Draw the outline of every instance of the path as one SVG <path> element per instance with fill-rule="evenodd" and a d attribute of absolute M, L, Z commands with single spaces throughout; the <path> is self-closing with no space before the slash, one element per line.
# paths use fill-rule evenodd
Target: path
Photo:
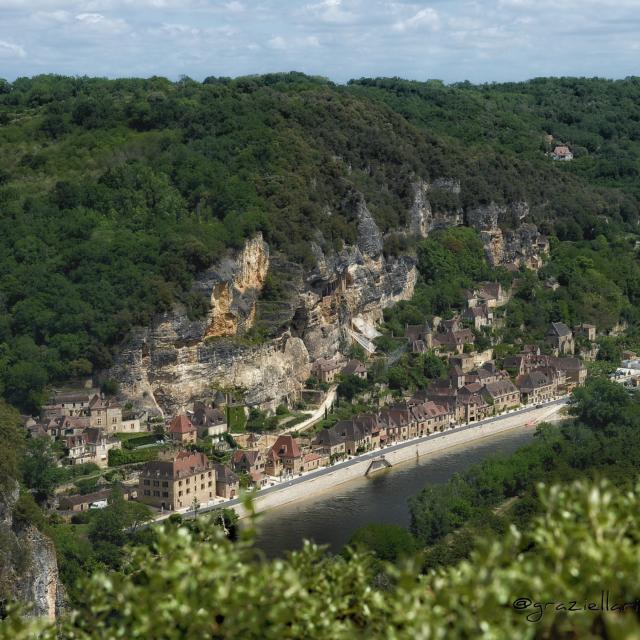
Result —
<path fill-rule="evenodd" d="M 309 418 L 291 427 L 279 431 L 279 434 L 284 434 L 303 431 L 324 418 L 325 410 L 329 411 L 335 400 L 338 386 L 334 385 L 329 390 L 324 400 L 317 410 L 314 411 Z"/>

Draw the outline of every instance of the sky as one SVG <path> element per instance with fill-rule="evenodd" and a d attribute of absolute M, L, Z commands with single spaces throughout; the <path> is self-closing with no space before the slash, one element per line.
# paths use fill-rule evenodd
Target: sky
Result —
<path fill-rule="evenodd" d="M 184 75 L 200 81 L 208 76 L 233 76 L 295 70 L 344 82 L 352 77 L 399 76 L 407 79 L 481 82 L 517 80 L 553 75 L 621 77 L 640 74 L 640 0 L 433 0 L 429 2 L 374 0 L 319 0 L 315 1 L 263 0 L 0 0 L 0 78 L 8 79 L 45 73 L 117 77 L 161 75 L 175 80 Z"/>

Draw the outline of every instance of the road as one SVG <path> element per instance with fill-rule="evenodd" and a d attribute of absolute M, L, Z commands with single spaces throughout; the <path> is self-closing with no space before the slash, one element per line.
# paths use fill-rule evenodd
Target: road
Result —
<path fill-rule="evenodd" d="M 291 427 L 283 429 L 279 434 L 285 434 L 293 432 L 301 432 L 324 418 L 325 409 L 328 411 L 334 402 L 336 397 L 337 390 L 337 386 L 333 385 L 328 391 L 324 401 L 317 410 L 313 412 L 309 418 Z"/>
<path fill-rule="evenodd" d="M 452 430 L 461 431 L 472 429 L 480 425 L 485 425 L 500 421 L 511 421 L 515 427 L 538 422 L 546 419 L 560 411 L 569 401 L 570 396 L 563 397 L 538 405 L 532 405 L 503 414 L 465 425 L 456 426 L 451 429 L 425 436 L 408 440 L 363 454 L 327 467 L 322 468 L 260 490 L 258 494 L 260 497 L 273 492 L 283 491 L 292 486 L 305 482 L 311 478 L 316 478 L 334 472 L 339 469 L 344 469 L 387 453 L 414 445 L 422 441 L 437 439 L 449 434 Z M 229 508 L 239 505 L 243 501 L 239 498 L 230 500 L 199 508 L 198 514 L 223 508 Z M 193 518 L 192 510 L 178 512 L 185 518 Z M 156 518 L 157 522 L 169 517 L 170 513 L 166 513 Z"/>

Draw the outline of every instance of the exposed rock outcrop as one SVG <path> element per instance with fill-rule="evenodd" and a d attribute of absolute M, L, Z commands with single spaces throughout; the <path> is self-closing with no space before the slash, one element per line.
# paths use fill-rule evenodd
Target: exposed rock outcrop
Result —
<path fill-rule="evenodd" d="M 3 597 L 21 602 L 27 609 L 27 614 L 36 617 L 44 616 L 53 619 L 61 612 L 65 598 L 64 589 L 60 581 L 55 550 L 53 542 L 32 525 L 25 525 L 14 522 L 12 512 L 19 495 L 18 486 L 16 482 L 9 490 L 0 493 L 0 537 L 2 544 L 0 551 L 0 587 Z"/>
<path fill-rule="evenodd" d="M 247 403 L 272 410 L 281 402 L 296 399 L 310 373 L 310 363 L 318 357 L 333 357 L 344 351 L 352 338 L 354 317 L 374 324 L 381 319 L 384 308 L 412 296 L 417 276 L 415 261 L 412 257 L 386 258 L 383 252 L 383 237 L 362 195 L 352 191 L 342 205 L 346 217 L 356 222 L 357 242 L 338 251 L 317 232 L 311 247 L 317 266 L 306 273 L 280 256 L 269 257 L 269 249 L 260 235 L 248 241 L 242 251 L 228 257 L 201 275 L 193 289 L 210 301 L 209 311 L 204 319 L 191 320 L 182 306 L 155 318 L 151 326 L 133 332 L 108 375 L 117 379 L 124 394 L 162 412 L 172 413 L 190 406 L 194 400 L 212 396 L 215 389 L 240 389 Z M 479 231 L 491 264 L 540 267 L 540 256 L 549 246 L 534 226 L 521 222 L 529 215 L 526 202 L 505 206 L 493 204 L 476 207 L 466 212 L 466 223 Z M 425 237 L 433 229 L 464 224 L 459 181 L 442 177 L 429 183 L 418 180 L 414 185 L 414 200 L 410 215 L 410 232 Z M 259 297 L 271 272 L 286 278 L 286 294 L 268 298 Z M 256 344 L 255 335 L 263 336 Z"/>
<path fill-rule="evenodd" d="M 124 394 L 158 411 L 172 413 L 187 407 L 196 399 L 212 395 L 214 389 L 240 389 L 247 403 L 273 410 L 281 402 L 295 399 L 309 376 L 311 361 L 320 356 L 334 356 L 347 345 L 350 319 L 357 315 L 375 321 L 381 318 L 383 309 L 397 301 L 411 297 L 416 279 L 415 261 L 408 257 L 386 261 L 383 255 L 382 235 L 361 196 L 353 202 L 358 234 L 357 245 L 346 247 L 338 254 L 330 250 L 326 255 L 318 244 L 312 245 L 318 265 L 305 279 L 293 277 L 290 302 L 269 303 L 258 299 L 270 266 L 268 248 L 260 236 L 250 240 L 242 251 L 203 273 L 194 288 L 211 299 L 211 309 L 204 320 L 190 320 L 184 307 L 178 305 L 171 312 L 157 316 L 151 326 L 133 331 L 108 375 L 117 379 Z M 245 332 L 266 315 L 265 308 L 281 329 L 280 335 L 256 345 L 244 339 Z"/>
<path fill-rule="evenodd" d="M 430 231 L 439 228 L 445 228 L 459 225 L 463 223 L 463 212 L 459 202 L 460 182 L 451 178 L 439 178 L 430 183 L 423 180 L 419 180 L 413 183 L 414 199 L 409 215 L 409 231 L 421 237 L 427 237 Z M 441 202 L 443 194 L 446 202 Z M 436 204 L 431 204 L 435 196 Z"/>
<path fill-rule="evenodd" d="M 535 225 L 522 222 L 529 215 L 529 205 L 525 202 L 516 202 L 508 206 L 492 203 L 471 209 L 466 212 L 467 224 L 478 231 L 483 242 L 489 262 L 494 266 L 511 266 L 518 267 L 525 266 L 531 269 L 537 269 L 542 266 L 543 256 L 549 252 L 548 240 L 540 233 Z M 506 225 L 506 232 L 501 228 L 499 224 Z"/>

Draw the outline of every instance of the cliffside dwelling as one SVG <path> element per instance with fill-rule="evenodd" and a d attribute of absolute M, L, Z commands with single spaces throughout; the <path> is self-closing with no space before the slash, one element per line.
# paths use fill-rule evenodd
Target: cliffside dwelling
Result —
<path fill-rule="evenodd" d="M 208 405 L 203 402 L 196 402 L 193 411 L 187 413 L 188 417 L 195 428 L 200 438 L 210 437 L 215 440 L 219 440 L 228 429 L 226 417 L 225 413 L 219 408 L 212 405 Z"/>
<path fill-rule="evenodd" d="M 553 322 L 551 325 L 546 337 L 547 341 L 553 349 L 554 355 L 573 355 L 575 348 L 573 333 L 566 324 L 561 322 Z"/>
<path fill-rule="evenodd" d="M 341 373 L 349 375 L 353 375 L 366 381 L 367 377 L 367 369 L 363 363 L 356 359 L 351 359 L 343 368 Z"/>
<path fill-rule="evenodd" d="M 340 371 L 341 367 L 340 363 L 336 360 L 331 360 L 323 358 L 319 358 L 312 364 L 311 371 L 312 375 L 316 377 L 321 382 L 330 384 L 334 382 L 335 378 Z"/>

